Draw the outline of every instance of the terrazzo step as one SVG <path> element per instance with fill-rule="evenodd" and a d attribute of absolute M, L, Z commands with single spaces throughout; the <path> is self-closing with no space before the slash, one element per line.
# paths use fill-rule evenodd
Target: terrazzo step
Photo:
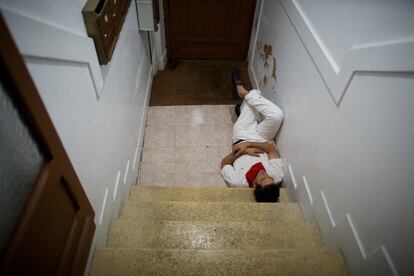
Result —
<path fill-rule="evenodd" d="M 322 248 L 323 244 L 317 224 L 266 222 L 229 222 L 221 223 L 199 222 L 155 221 L 116 220 L 112 223 L 107 246 L 114 248 L 125 247 L 125 248 L 194 249 L 241 249 L 245 248 L 276 249 L 307 248 Z"/>
<path fill-rule="evenodd" d="M 131 194 L 129 198 L 130 201 L 186 201 L 209 202 L 255 202 L 253 191 L 255 189 L 245 188 L 211 187 L 162 187 L 136 186 L 131 189 Z M 283 188 L 280 191 L 279 202 L 288 202 L 287 190 Z"/>
<path fill-rule="evenodd" d="M 275 221 L 283 223 L 296 223 L 304 221 L 301 211 L 297 203 L 264 203 L 242 202 L 166 202 L 125 202 L 121 211 L 120 219 L 135 219 L 139 221 L 146 220 L 193 221 L 227 222 L 232 221 Z"/>
<path fill-rule="evenodd" d="M 116 275 L 120 276 L 133 275 L 245 275 L 301 275 L 336 276 L 347 275 L 345 265 L 341 253 L 337 250 L 315 249 L 264 250 L 189 250 L 167 249 L 160 250 L 154 249 L 103 248 L 96 251 L 90 275 Z"/>

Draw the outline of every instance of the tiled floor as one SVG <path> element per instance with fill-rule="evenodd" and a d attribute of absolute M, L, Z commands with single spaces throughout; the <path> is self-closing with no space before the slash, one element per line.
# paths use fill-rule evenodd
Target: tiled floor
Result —
<path fill-rule="evenodd" d="M 138 185 L 163 186 L 226 186 L 220 174 L 220 160 L 231 151 L 231 142 L 234 114 L 232 116 L 234 105 L 194 105 L 192 106 L 149 106 L 144 142 L 144 147 Z"/>

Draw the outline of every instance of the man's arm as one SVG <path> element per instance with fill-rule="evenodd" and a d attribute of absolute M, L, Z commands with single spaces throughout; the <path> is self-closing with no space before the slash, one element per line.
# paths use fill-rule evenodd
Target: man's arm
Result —
<path fill-rule="evenodd" d="M 233 148 L 233 154 L 237 157 L 245 153 L 248 148 L 257 148 L 262 150 L 268 154 L 268 159 L 273 159 L 280 158 L 279 152 L 277 150 L 274 144 L 273 143 L 261 142 L 245 142 L 235 145 Z"/>
<path fill-rule="evenodd" d="M 233 165 L 234 161 L 239 157 L 244 154 L 247 154 L 253 156 L 259 157 L 259 154 L 261 154 L 265 152 L 265 151 L 259 148 L 253 147 L 248 147 L 243 153 L 239 155 L 237 155 L 233 152 L 224 157 L 221 163 L 221 168 L 222 168 L 226 165 Z"/>
<path fill-rule="evenodd" d="M 234 161 L 239 157 L 237 156 L 232 152 L 222 159 L 221 166 L 222 169 L 225 165 L 233 165 Z"/>

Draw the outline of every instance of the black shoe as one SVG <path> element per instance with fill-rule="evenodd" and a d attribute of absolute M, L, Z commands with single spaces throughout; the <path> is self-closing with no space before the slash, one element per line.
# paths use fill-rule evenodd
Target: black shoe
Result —
<path fill-rule="evenodd" d="M 240 98 L 237 91 L 237 85 L 241 85 L 242 83 L 240 77 L 240 71 L 236 69 L 235 69 L 231 71 L 231 79 L 233 90 L 233 97 L 236 98 Z"/>
<path fill-rule="evenodd" d="M 237 116 L 238 117 L 239 117 L 241 112 L 240 107 L 241 109 L 241 104 L 236 104 L 235 108 L 235 112 Z"/>

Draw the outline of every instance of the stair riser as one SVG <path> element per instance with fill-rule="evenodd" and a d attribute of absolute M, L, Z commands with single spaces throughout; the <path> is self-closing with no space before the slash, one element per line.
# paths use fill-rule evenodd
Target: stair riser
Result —
<path fill-rule="evenodd" d="M 319 250 L 312 251 L 306 250 L 285 250 L 237 251 L 202 250 L 197 251 L 185 250 L 166 250 L 105 249 L 97 251 L 92 269 L 91 275 L 205 275 L 317 275 L 333 275 L 337 276 L 346 275 L 344 264 L 339 252 L 335 251 Z"/>
<path fill-rule="evenodd" d="M 125 204 L 121 212 L 121 218 L 141 220 L 164 220 L 187 221 L 205 221 L 218 222 L 241 221 L 275 221 L 283 223 L 296 223 L 303 222 L 303 217 L 297 204 L 290 203 L 280 204 L 231 203 L 210 204 L 204 203 L 156 203 L 148 202 L 146 203 L 131 203 Z"/>
<path fill-rule="evenodd" d="M 184 188 L 150 187 L 134 187 L 131 192 L 130 201 L 140 202 L 155 201 L 174 201 L 207 202 L 255 202 L 253 191 L 253 189 L 241 188 Z M 286 189 L 281 189 L 280 192 L 279 202 L 288 202 L 288 198 Z"/>
<path fill-rule="evenodd" d="M 212 223 L 183 223 L 154 221 L 137 223 L 128 221 L 118 221 L 113 223 L 109 237 L 108 243 L 107 247 L 144 248 L 159 248 L 204 249 L 236 249 L 249 248 L 272 249 L 307 248 L 322 248 L 322 243 L 318 229 L 315 225 L 295 224 L 288 225 L 256 222 L 250 223 L 228 223 L 224 224 Z"/>

